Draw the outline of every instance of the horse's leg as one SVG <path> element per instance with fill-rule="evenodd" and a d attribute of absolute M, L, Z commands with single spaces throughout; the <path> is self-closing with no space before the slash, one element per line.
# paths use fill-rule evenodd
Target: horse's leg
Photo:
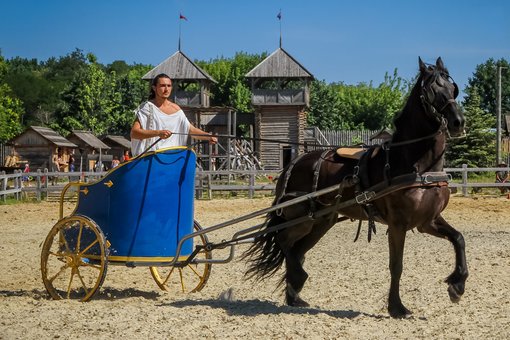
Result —
<path fill-rule="evenodd" d="M 308 275 L 303 267 L 306 252 L 312 248 L 336 222 L 337 214 L 332 214 L 331 216 L 325 217 L 315 221 L 311 227 L 310 232 L 300 239 L 285 253 L 286 257 L 286 301 L 288 305 L 302 307 L 309 307 L 308 303 L 302 299 L 299 295 L 308 277 Z"/>
<path fill-rule="evenodd" d="M 448 292 L 452 302 L 458 302 L 463 294 L 465 289 L 465 282 L 468 276 L 468 272 L 465 251 L 465 244 L 463 235 L 446 222 L 442 216 L 438 216 L 431 226 L 425 227 L 420 230 L 434 236 L 448 239 L 453 245 L 455 253 L 455 270 L 449 275 L 445 281 L 448 285 Z"/>
<path fill-rule="evenodd" d="M 403 268 L 403 255 L 406 233 L 405 228 L 400 227 L 390 226 L 388 230 L 389 254 L 389 266 L 391 277 L 390 289 L 388 301 L 388 311 L 391 317 L 398 318 L 403 318 L 408 316 L 412 313 L 402 304 L 399 289 L 400 280 Z"/>
<path fill-rule="evenodd" d="M 285 253 L 286 257 L 286 267 L 285 282 L 286 280 L 285 297 L 286 302 L 289 306 L 302 307 L 309 307 L 308 303 L 302 299 L 299 295 L 308 277 L 308 275 L 303 267 L 304 259 L 304 254 L 296 250 L 293 246 L 289 251 Z"/>
<path fill-rule="evenodd" d="M 285 257 L 286 265 L 286 270 L 284 278 L 286 285 L 285 289 L 286 297 L 286 303 L 291 306 L 304 307 L 310 306 L 306 302 L 299 297 L 299 293 L 308 277 L 308 275 L 302 266 L 304 259 L 304 253 L 298 252 L 294 248 L 296 242 L 306 236 L 312 229 L 313 222 L 304 222 L 284 229 L 278 233 L 276 240 Z"/>

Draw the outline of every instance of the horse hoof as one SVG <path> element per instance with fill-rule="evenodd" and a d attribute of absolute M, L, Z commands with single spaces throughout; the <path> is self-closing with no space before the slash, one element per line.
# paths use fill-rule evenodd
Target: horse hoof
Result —
<path fill-rule="evenodd" d="M 288 299 L 287 302 L 288 305 L 294 307 L 309 307 L 310 305 L 305 301 L 298 297 L 293 299 Z"/>
<path fill-rule="evenodd" d="M 401 306 L 397 308 L 388 308 L 388 311 L 390 315 L 392 318 L 405 319 L 409 318 L 412 316 L 412 312 L 403 306 Z"/>
<path fill-rule="evenodd" d="M 460 301 L 461 297 L 462 294 L 458 291 L 454 285 L 450 284 L 448 287 L 448 291 L 450 299 L 453 303 L 457 303 Z"/>

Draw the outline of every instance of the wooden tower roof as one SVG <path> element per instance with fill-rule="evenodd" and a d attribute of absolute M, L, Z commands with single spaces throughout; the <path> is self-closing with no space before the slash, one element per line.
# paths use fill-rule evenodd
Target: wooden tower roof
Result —
<path fill-rule="evenodd" d="M 159 74 L 164 73 L 168 75 L 171 79 L 180 80 L 204 80 L 212 82 L 217 82 L 209 74 L 197 65 L 181 51 L 179 50 L 143 76 L 142 79 L 146 80 L 150 80 Z"/>
<path fill-rule="evenodd" d="M 289 54 L 284 49 L 280 47 L 245 75 L 248 78 L 313 78 L 313 75 L 309 72 L 297 61 Z"/>

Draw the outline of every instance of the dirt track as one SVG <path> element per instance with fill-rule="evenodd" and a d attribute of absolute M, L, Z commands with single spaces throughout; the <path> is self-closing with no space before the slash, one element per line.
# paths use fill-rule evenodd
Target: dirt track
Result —
<path fill-rule="evenodd" d="M 110 266 L 102 289 L 94 299 L 87 303 L 65 300 L 51 301 L 44 288 L 40 273 L 40 246 L 52 225 L 57 221 L 58 207 L 56 203 L 25 204 L 0 207 L 0 339 L 45 339 L 49 338 L 102 339 L 121 338 L 128 339 L 186 339 L 209 338 L 297 339 L 301 338 L 324 339 L 387 339 L 441 338 L 456 339 L 508 339 L 510 334 L 510 201 L 504 198 L 488 198 L 470 199 L 454 197 L 444 214 L 448 221 L 465 235 L 470 274 L 463 299 L 457 305 L 450 302 L 443 279 L 451 272 L 454 261 L 453 250 L 449 242 L 415 232 L 407 235 L 401 291 L 403 302 L 414 314 L 413 319 L 395 320 L 387 317 L 386 302 L 389 280 L 387 243 L 383 226 L 379 225 L 378 233 L 370 244 L 363 234 L 357 243 L 352 243 L 357 224 L 349 222 L 336 225 L 307 256 L 305 267 L 310 276 L 301 295 L 312 307 L 299 309 L 284 306 L 280 290 L 275 291 L 277 277 L 258 284 L 242 280 L 246 264 L 239 260 L 223 265 L 213 265 L 212 274 L 206 286 L 201 292 L 189 295 L 161 292 L 145 267 L 131 268 Z M 195 217 L 206 227 L 269 206 L 271 199 L 197 201 Z M 222 300 L 217 297 L 228 288 L 233 288 L 235 301 Z M 214 236 L 216 241 L 230 237 L 233 230 L 226 230 Z M 240 246 L 238 256 L 246 246 Z"/>

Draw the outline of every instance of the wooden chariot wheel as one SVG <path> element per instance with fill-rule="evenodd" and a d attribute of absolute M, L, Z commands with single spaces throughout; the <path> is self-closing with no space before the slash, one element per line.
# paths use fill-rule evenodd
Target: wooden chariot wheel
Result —
<path fill-rule="evenodd" d="M 106 275 L 107 267 L 107 248 L 104 234 L 94 221 L 84 216 L 75 215 L 61 219 L 55 224 L 47 236 L 43 245 L 41 259 L 41 271 L 44 284 L 48 292 L 53 299 L 74 299 L 82 301 L 87 301 L 94 296 L 102 284 Z"/>
<path fill-rule="evenodd" d="M 207 282 L 210 275 L 212 264 L 210 263 L 197 263 L 193 261 L 185 267 L 167 266 L 150 267 L 150 271 L 156 283 L 162 290 L 167 291 L 178 289 L 184 293 L 198 292 L 204 287 Z M 203 249 L 196 255 L 195 259 L 211 259 L 212 255 L 211 251 L 207 251 Z M 194 239 L 200 241 L 202 245 L 208 244 L 207 235 L 203 234 Z M 200 231 L 202 228 L 197 221 L 194 221 L 194 231 Z"/>

